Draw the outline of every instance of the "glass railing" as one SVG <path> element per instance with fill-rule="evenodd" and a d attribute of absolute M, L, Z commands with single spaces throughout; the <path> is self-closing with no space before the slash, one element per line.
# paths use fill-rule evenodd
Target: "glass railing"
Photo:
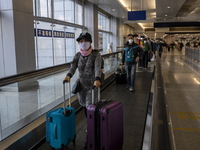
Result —
<path fill-rule="evenodd" d="M 22 74 L 4 78 L 0 79 L 0 137 L 0 141 L 12 134 L 33 121 L 58 105 L 63 102 L 63 88 L 62 82 L 66 74 L 70 64 L 65 64 L 58 66 L 39 70 Z M 113 53 L 101 55 L 104 60 L 104 70 L 106 77 L 107 77 L 115 71 L 121 61 L 121 51 Z M 78 70 L 73 77 L 71 81 L 72 86 L 76 80 L 78 76 Z M 68 98 L 69 93 L 66 93 L 66 98 Z M 65 90 L 68 91 L 68 89 Z"/>
<path fill-rule="evenodd" d="M 200 62 L 200 49 L 196 48 L 188 48 L 190 47 L 186 48 L 185 53 L 186 56 L 194 61 L 199 62 Z"/>

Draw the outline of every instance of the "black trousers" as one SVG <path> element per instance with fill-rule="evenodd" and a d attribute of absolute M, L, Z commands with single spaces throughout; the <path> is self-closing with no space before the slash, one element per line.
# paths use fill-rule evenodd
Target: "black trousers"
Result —
<path fill-rule="evenodd" d="M 144 52 L 143 55 L 143 67 L 146 68 L 148 67 L 148 55 L 149 57 L 148 52 Z"/>
<path fill-rule="evenodd" d="M 88 108 L 84 107 L 84 112 L 87 119 L 87 109 Z"/>

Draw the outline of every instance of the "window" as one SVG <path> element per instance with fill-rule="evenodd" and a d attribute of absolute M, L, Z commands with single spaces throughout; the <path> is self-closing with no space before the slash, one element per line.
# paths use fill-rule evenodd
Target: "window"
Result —
<path fill-rule="evenodd" d="M 36 57 L 36 61 L 37 69 L 39 69 L 70 62 L 75 54 L 79 49 L 75 36 L 77 38 L 82 31 L 83 30 L 75 25 L 73 25 L 77 27 L 68 26 L 69 23 L 73 23 L 79 25 L 83 25 L 83 2 L 80 0 L 33 0 L 34 10 L 34 14 L 36 17 L 41 17 L 52 18 L 46 21 L 48 22 L 42 21 L 35 21 L 35 43 L 36 51 L 35 49 Z M 53 19 L 62 21 L 61 24 L 55 24 L 51 23 Z M 63 23 L 66 22 L 66 25 L 63 25 Z"/>
<path fill-rule="evenodd" d="M 75 12 L 75 22 L 76 24 L 83 25 L 83 4 L 79 2 L 76 3 Z"/>
<path fill-rule="evenodd" d="M 65 0 L 65 17 L 64 21 L 74 23 L 75 10 L 74 7 L 74 1 L 69 0 Z"/>
<path fill-rule="evenodd" d="M 66 57 L 66 62 L 68 62 L 72 61 L 73 58 L 76 52 L 75 47 L 75 41 L 76 43 L 75 39 L 75 35 L 74 31 L 76 30 L 72 27 L 66 27 L 65 30 L 66 32 L 70 34 L 70 33 L 74 33 L 73 35 L 74 37 L 72 38 L 71 39 L 68 35 L 65 40 L 66 47 L 65 51 Z"/>
<path fill-rule="evenodd" d="M 111 42 L 110 38 L 111 40 L 111 34 L 102 32 L 99 32 L 98 34 L 99 38 L 99 44 L 98 42 L 99 45 L 97 46 L 101 49 L 103 49 L 103 53 L 107 53 L 108 44 L 112 43 Z"/>
<path fill-rule="evenodd" d="M 3 44 L 2 41 L 3 43 L 2 39 L 3 41 L 2 37 L 3 37 L 2 33 L 3 29 L 2 28 L 2 24 L 1 11 L 0 12 L 0 78 L 5 76 L 5 75 L 4 69 L 5 71 L 4 61 L 3 48 Z M 1 138 L 1 133 L 0 135 L 0 140 Z"/>
<path fill-rule="evenodd" d="M 58 20 L 65 21 L 71 23 L 75 23 L 81 25 L 83 25 L 83 5 L 82 1 L 76 0 L 78 1 L 72 0 L 33 0 L 33 11 L 35 16 L 51 18 Z"/>
<path fill-rule="evenodd" d="M 45 68 L 48 67 L 61 64 L 68 62 L 71 62 L 75 54 L 79 49 L 76 39 L 82 31 L 82 29 L 56 24 L 48 23 L 40 21 L 35 21 L 35 45 L 36 49 L 35 54 L 36 52 L 36 59 L 37 69 Z"/>
<path fill-rule="evenodd" d="M 64 20 L 65 19 L 64 16 L 64 10 L 65 6 L 64 5 L 64 1 L 62 0 L 53 0 L 53 5 L 54 3 L 53 7 L 54 5 L 53 9 L 54 7 L 53 11 L 54 9 L 54 19 L 60 20 Z"/>
<path fill-rule="evenodd" d="M 107 49 L 109 44 L 112 42 L 114 41 L 111 41 L 112 36 L 112 32 L 109 31 L 111 31 L 110 26 L 110 22 L 111 22 L 108 16 L 105 15 L 100 12 L 98 14 L 98 30 L 99 28 L 98 37 L 98 47 L 101 49 L 103 49 L 103 53 L 107 53 Z"/>
<path fill-rule="evenodd" d="M 98 15 L 98 28 L 99 30 L 110 31 L 110 19 L 105 15 L 99 12 Z"/>
<path fill-rule="evenodd" d="M 52 17 L 51 12 L 52 9 L 51 0 L 34 0 L 33 2 L 34 10 L 34 12 L 33 10 L 35 16 L 46 17 L 50 18 Z"/>
<path fill-rule="evenodd" d="M 50 23 L 36 21 L 35 24 L 35 44 L 36 50 L 36 61 L 37 69 L 45 68 L 46 67 L 53 66 L 53 49 L 52 40 L 53 42 L 52 35 L 52 24 Z M 45 33 L 49 32 L 48 35 Z"/>
<path fill-rule="evenodd" d="M 53 46 L 54 60 L 53 58 L 54 62 L 54 65 L 57 65 L 65 63 L 65 35 L 66 37 L 65 32 L 63 25 L 59 25 L 55 24 L 53 27 Z"/>

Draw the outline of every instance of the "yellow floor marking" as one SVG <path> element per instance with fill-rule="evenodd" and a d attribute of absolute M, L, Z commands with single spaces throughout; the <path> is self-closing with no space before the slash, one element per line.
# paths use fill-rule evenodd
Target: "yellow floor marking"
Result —
<path fill-rule="evenodd" d="M 200 131 L 200 129 L 194 129 L 182 128 L 173 128 L 173 130 L 179 130 L 192 131 Z"/>
<path fill-rule="evenodd" d="M 200 113 L 195 113 L 183 112 L 171 112 L 171 114 L 193 114 L 200 115 Z"/>

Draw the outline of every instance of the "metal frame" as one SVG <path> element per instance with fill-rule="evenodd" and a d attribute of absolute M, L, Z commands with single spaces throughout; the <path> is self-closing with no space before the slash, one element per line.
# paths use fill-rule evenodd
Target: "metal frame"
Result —
<path fill-rule="evenodd" d="M 1 14 L 1 9 L 0 9 L 0 36 L 2 37 L 0 38 L 2 40 L 3 39 L 3 34 L 2 34 L 3 28 L 2 28 L 2 14 Z M 1 109 L 0 109 L 0 142 L 2 140 L 2 137 L 3 135 L 2 136 Z M 3 42 L 1 46 L 2 47 L 2 53 L 3 53 Z M 4 61 L 4 57 L 3 57 L 3 64 L 6 62 Z M 5 65 L 3 65 L 4 67 L 3 68 L 4 70 L 6 70 L 4 69 L 5 68 Z M 0 2 L 0 8 L 1 8 L 1 2 Z M 4 74 L 5 74 L 5 71 L 4 71 Z M 2 41 L 1 41 L 2 42 Z"/>
<path fill-rule="evenodd" d="M 154 64 L 154 69 L 152 75 L 152 80 L 150 88 L 149 98 L 148 102 L 147 113 L 146 122 L 144 131 L 144 135 L 142 147 L 142 150 L 151 150 L 152 144 L 152 132 L 153 128 L 154 120 L 155 117 L 154 117 L 156 102 L 156 84 L 157 80 L 156 75 L 156 67 Z M 150 102 L 151 94 L 153 95 L 152 100 L 152 104 L 150 107 Z M 152 113 L 149 113 L 150 112 Z"/>

